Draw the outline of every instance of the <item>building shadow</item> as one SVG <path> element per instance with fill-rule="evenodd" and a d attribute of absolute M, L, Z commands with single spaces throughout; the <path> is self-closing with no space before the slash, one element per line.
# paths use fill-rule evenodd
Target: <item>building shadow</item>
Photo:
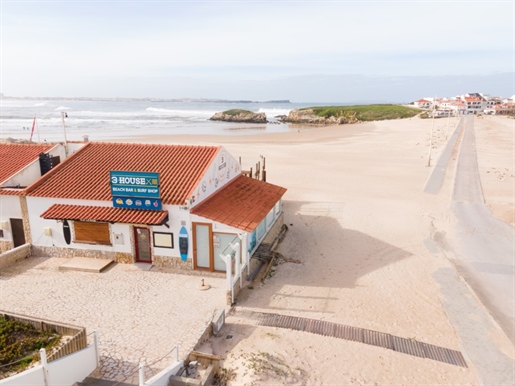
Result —
<path fill-rule="evenodd" d="M 331 300 L 331 296 L 327 295 L 327 291 L 319 296 L 316 292 L 312 295 L 298 294 L 283 294 L 281 290 L 284 286 L 328 288 L 354 288 L 360 285 L 358 280 L 370 273 L 384 268 L 406 258 L 411 257 L 412 253 L 359 231 L 343 227 L 341 212 L 344 208 L 336 203 L 313 203 L 293 201 L 285 201 L 283 205 L 284 211 L 284 222 L 289 229 L 283 241 L 279 244 L 277 251 L 286 258 L 272 269 L 265 286 L 260 286 L 262 273 L 251 283 L 238 295 L 237 304 L 243 307 L 250 304 L 254 307 L 268 309 L 273 313 L 276 308 L 269 306 L 273 297 L 304 297 L 315 302 L 319 300 Z M 301 310 L 287 309 L 291 311 L 307 311 Z M 314 308 L 311 312 L 317 312 Z"/>

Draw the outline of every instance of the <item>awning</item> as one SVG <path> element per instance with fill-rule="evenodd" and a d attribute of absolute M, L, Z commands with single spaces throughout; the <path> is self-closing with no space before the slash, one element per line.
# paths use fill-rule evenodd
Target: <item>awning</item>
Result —
<path fill-rule="evenodd" d="M 265 182 L 240 175 L 224 187 L 191 209 L 191 213 L 224 224 L 249 232 L 251 232 L 256 228 L 285 193 L 286 189 L 282 187 Z"/>
<path fill-rule="evenodd" d="M 39 216 L 45 219 L 88 221 L 95 221 L 115 223 L 124 223 L 154 225 L 161 225 L 167 221 L 168 211 L 156 211 L 128 209 L 109 207 L 72 205 L 54 204 Z"/>

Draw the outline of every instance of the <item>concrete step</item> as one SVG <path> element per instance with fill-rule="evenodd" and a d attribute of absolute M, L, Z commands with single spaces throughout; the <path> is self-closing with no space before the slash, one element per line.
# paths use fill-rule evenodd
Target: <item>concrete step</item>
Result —
<path fill-rule="evenodd" d="M 78 382 L 72 386 L 78 385 L 76 386 L 86 386 L 90 385 L 103 386 L 137 386 L 139 385 L 135 385 L 126 383 L 121 383 L 114 381 L 107 380 L 90 377 L 85 378 L 82 382 Z"/>

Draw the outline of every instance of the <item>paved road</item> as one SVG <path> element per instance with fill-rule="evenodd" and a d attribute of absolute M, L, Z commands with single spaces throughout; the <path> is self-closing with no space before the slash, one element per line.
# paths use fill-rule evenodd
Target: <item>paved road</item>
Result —
<path fill-rule="evenodd" d="M 458 222 L 457 227 L 458 244 L 456 249 L 460 262 L 462 273 L 511 340 L 515 343 L 515 264 L 514 229 L 509 225 L 493 217 L 484 200 L 478 168 L 474 132 L 473 117 L 465 117 L 465 123 L 464 134 L 458 160 L 451 208 Z"/>
<path fill-rule="evenodd" d="M 446 239 L 444 232 L 436 232 L 433 236 L 435 242 L 453 261 L 466 283 L 451 269 L 441 269 L 434 273 L 433 277 L 441 286 L 442 303 L 451 323 L 459 336 L 468 357 L 477 369 L 484 385 L 512 385 L 515 375 L 514 350 L 513 345 L 507 345 L 505 340 L 496 340 L 502 333 L 499 329 L 499 325 L 511 341 L 515 341 L 514 326 L 515 318 L 514 293 L 515 289 L 514 270 L 515 264 L 514 231 L 511 226 L 493 217 L 484 200 L 478 168 L 475 141 L 473 117 L 463 117 L 457 132 L 463 130 L 463 137 L 460 145 L 450 209 L 455 219 L 451 230 L 452 236 Z M 424 192 L 435 194 L 439 191 L 446 166 L 442 169 L 435 169 L 436 177 L 430 178 Z M 481 301 L 470 295 L 470 286 Z"/>

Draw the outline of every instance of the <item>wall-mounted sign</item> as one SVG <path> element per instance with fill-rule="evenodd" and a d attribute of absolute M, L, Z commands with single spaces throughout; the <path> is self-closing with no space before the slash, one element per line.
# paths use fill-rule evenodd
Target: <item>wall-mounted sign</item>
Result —
<path fill-rule="evenodd" d="M 113 196 L 112 197 L 113 202 L 113 206 L 117 208 L 137 209 L 152 210 L 162 210 L 162 204 L 161 199 L 150 198 L 130 197 Z"/>
<path fill-rule="evenodd" d="M 159 174 L 157 173 L 114 171 L 110 171 L 110 176 L 111 192 L 112 196 L 137 197 L 160 198 L 159 179 Z"/>
<path fill-rule="evenodd" d="M 111 171 L 110 172 L 110 182 L 112 199 L 114 207 L 119 208 L 153 210 L 162 210 L 162 203 L 160 197 L 159 174 L 150 172 Z"/>

